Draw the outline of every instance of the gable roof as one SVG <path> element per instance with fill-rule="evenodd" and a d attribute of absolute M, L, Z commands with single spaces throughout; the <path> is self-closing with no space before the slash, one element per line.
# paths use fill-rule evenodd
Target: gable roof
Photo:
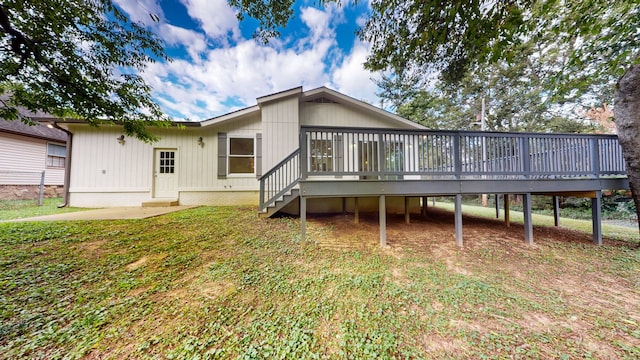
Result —
<path fill-rule="evenodd" d="M 229 113 L 201 121 L 200 126 L 204 127 L 242 118 L 256 114 L 259 114 L 261 106 L 267 103 L 283 99 L 288 97 L 297 96 L 301 102 L 313 102 L 336 103 L 346 106 L 355 110 L 377 116 L 383 117 L 391 121 L 400 123 L 400 124 L 418 129 L 427 129 L 423 126 L 385 110 L 323 86 L 307 91 L 303 91 L 302 87 L 297 87 L 279 92 L 263 96 L 257 98 L 257 105 L 248 107 Z"/>
<path fill-rule="evenodd" d="M 26 124 L 19 120 L 8 121 L 0 118 L 0 132 L 8 133 L 41 139 L 54 141 L 64 143 L 67 141 L 67 134 L 60 129 L 50 128 L 42 123 L 36 122 L 36 124 L 32 126 Z M 39 120 L 34 118 L 34 121 Z"/>
<path fill-rule="evenodd" d="M 329 102 L 341 104 L 359 111 L 375 115 L 384 117 L 392 121 L 398 122 L 405 125 L 419 129 L 426 129 L 424 126 L 378 107 L 336 91 L 323 86 L 318 88 L 303 92 L 301 97 L 301 101 L 306 101 Z"/>

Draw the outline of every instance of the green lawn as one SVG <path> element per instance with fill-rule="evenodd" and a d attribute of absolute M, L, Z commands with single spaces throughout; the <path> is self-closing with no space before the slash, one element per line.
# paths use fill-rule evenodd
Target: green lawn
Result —
<path fill-rule="evenodd" d="M 456 249 L 452 237 L 435 240 L 416 249 L 411 246 L 337 251 L 299 242 L 299 223 L 296 218 L 258 219 L 254 208 L 202 207 L 144 220 L 0 224 L 0 359 L 34 358 L 291 358 L 333 358 L 356 359 L 381 358 L 640 358 L 640 251 L 633 242 L 607 240 L 604 246 L 542 238 L 530 247 L 521 241 L 500 245 L 477 236 L 469 247 Z M 309 237 L 316 240 L 330 232 L 319 218 L 309 222 Z M 388 236 L 400 236 L 391 224 Z"/>
<path fill-rule="evenodd" d="M 631 239 L 639 239 L 640 233 L 638 227 L 626 227 L 602 223 L 602 229 L 603 235 L 610 238 L 624 240 Z M 591 220 L 583 220 L 560 217 L 560 227 L 568 228 L 591 234 L 592 232 L 592 224 Z M 484 207 L 469 205 L 463 205 L 463 214 L 473 216 L 489 219 L 495 219 L 495 208 L 491 207 Z M 532 221 L 534 225 L 554 226 L 554 220 L 553 216 L 532 213 Z M 510 210 L 510 221 L 514 223 L 523 224 L 523 213 L 518 211 Z M 454 212 L 455 203 L 442 202 L 436 202 L 436 207 Z M 504 211 L 500 208 L 500 219 L 504 220 Z"/>
<path fill-rule="evenodd" d="M 62 198 L 44 198 L 42 206 L 37 206 L 39 200 L 0 200 L 0 220 L 6 220 L 39 216 L 78 211 L 83 210 L 82 208 L 69 208 L 71 207 L 58 208 L 58 205 L 63 203 Z"/>

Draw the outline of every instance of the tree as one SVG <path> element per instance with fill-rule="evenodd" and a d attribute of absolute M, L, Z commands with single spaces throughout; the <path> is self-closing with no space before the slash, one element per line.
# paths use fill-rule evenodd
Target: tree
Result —
<path fill-rule="evenodd" d="M 149 63 L 159 59 L 169 60 L 159 39 L 142 25 L 132 22 L 109 0 L 58 1 L 54 0 L 7 0 L 0 3 L 0 86 L 0 117 L 10 120 L 19 119 L 28 123 L 29 119 L 20 116 L 17 108 L 22 107 L 34 112 L 41 111 L 59 117 L 79 117 L 94 126 L 104 121 L 116 121 L 121 122 L 127 135 L 135 136 L 144 141 L 152 141 L 156 139 L 145 127 L 152 124 L 168 125 L 168 119 L 151 98 L 150 88 L 138 74 Z"/>
<path fill-rule="evenodd" d="M 531 40 L 541 44 L 545 52 L 557 51 L 560 46 L 568 48 L 567 61 L 557 68 L 549 69 L 555 74 L 546 80 L 546 89 L 558 99 L 570 100 L 572 96 L 593 88 L 592 84 L 606 84 L 616 80 L 615 91 L 614 116 L 627 167 L 629 181 L 637 211 L 640 217 L 640 36 L 637 30 L 640 19 L 640 2 L 632 0 L 613 1 L 605 0 L 505 0 L 501 1 L 479 0 L 373 0 L 370 17 L 359 33 L 361 39 L 370 43 L 372 48 L 365 66 L 372 70 L 383 70 L 399 73 L 406 71 L 439 72 L 441 79 L 447 83 L 458 83 L 468 71 L 479 65 L 504 61 L 511 64 L 521 43 Z M 268 14 L 282 26 L 290 15 L 275 6 Z M 261 12 L 251 12 L 247 4 L 261 1 L 243 0 L 239 10 L 261 20 Z"/>
<path fill-rule="evenodd" d="M 372 43 L 372 51 L 366 65 L 369 69 L 399 71 L 408 68 L 437 69 L 442 71 L 442 79 L 449 83 L 459 82 L 467 71 L 475 66 L 503 61 L 512 63 L 519 45 L 530 39 L 540 43 L 546 52 L 558 51 L 561 46 L 568 47 L 567 61 L 554 69 L 555 75 L 548 78 L 546 88 L 558 98 L 569 98 L 590 88 L 592 84 L 606 84 L 609 80 L 618 79 L 615 92 L 614 114 L 636 209 L 640 216 L 640 110 L 640 35 L 636 29 L 640 20 L 640 4 L 636 1 L 613 2 L 602 0 L 567 1 L 559 0 L 516 0 L 493 2 L 457 0 L 448 2 L 430 1 L 374 1 L 372 15 L 360 33 L 363 39 Z"/>
<path fill-rule="evenodd" d="M 490 131 L 533 132 L 581 132 L 594 131 L 597 127 L 552 101 L 546 101 L 549 96 L 544 83 L 547 69 L 553 68 L 562 58 L 555 54 L 543 53 L 536 44 L 529 41 L 520 45 L 512 64 L 502 61 L 477 67 L 469 70 L 454 86 L 439 81 L 426 87 L 421 86 L 424 90 L 414 91 L 410 85 L 396 80 L 389 81 L 384 77 L 382 83 L 384 91 L 378 95 L 385 98 L 391 95 L 395 99 L 404 99 L 404 103 L 397 107 L 398 114 L 434 129 L 472 129 L 478 122 L 482 100 L 486 103 L 485 129 Z"/>

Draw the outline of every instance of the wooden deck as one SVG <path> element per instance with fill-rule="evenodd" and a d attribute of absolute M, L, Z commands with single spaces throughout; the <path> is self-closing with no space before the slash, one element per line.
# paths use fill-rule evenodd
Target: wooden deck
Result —
<path fill-rule="evenodd" d="M 463 194 L 523 194 L 525 219 L 525 242 L 533 243 L 531 216 L 531 195 L 561 196 L 574 195 L 592 198 L 594 243 L 602 243 L 600 211 L 602 190 L 629 189 L 622 152 L 616 135 L 469 132 L 465 131 L 429 131 L 384 129 L 302 127 L 300 131 L 300 147 L 260 178 L 260 210 L 267 215 L 275 213 L 289 202 L 299 199 L 303 239 L 305 235 L 307 199 L 314 198 L 379 197 L 380 245 L 386 245 L 385 221 L 386 217 L 386 196 L 420 197 L 435 196 L 454 196 L 456 205 L 455 218 L 456 243 L 462 247 L 462 227 L 461 200 Z"/>

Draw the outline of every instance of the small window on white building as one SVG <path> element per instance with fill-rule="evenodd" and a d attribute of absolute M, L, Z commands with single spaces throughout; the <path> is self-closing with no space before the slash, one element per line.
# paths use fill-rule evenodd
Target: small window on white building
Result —
<path fill-rule="evenodd" d="M 229 140 L 229 150 L 228 154 L 229 174 L 254 174 L 255 170 L 255 153 L 254 138 L 235 138 L 231 137 Z"/>
<path fill-rule="evenodd" d="M 48 167 L 65 168 L 66 152 L 66 146 L 52 143 L 47 143 L 47 153 L 46 166 Z"/>

